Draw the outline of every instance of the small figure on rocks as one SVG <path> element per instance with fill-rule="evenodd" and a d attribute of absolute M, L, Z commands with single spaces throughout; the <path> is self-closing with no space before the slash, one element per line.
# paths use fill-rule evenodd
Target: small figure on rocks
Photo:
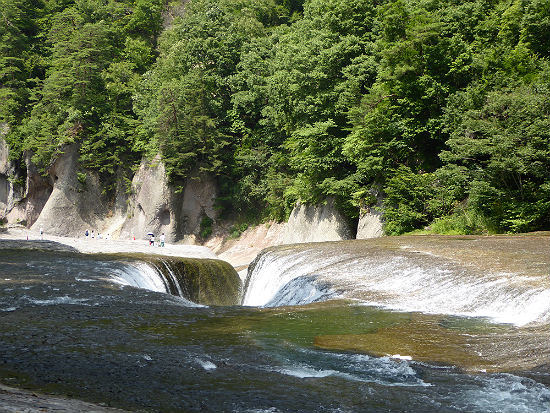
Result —
<path fill-rule="evenodd" d="M 43 240 L 43 237 L 44 231 L 42 227 L 41 226 L 39 230 L 40 234 L 40 239 Z"/>
<path fill-rule="evenodd" d="M 151 234 L 150 237 L 149 244 L 150 246 L 154 246 L 155 238 L 154 234 Z"/>
<path fill-rule="evenodd" d="M 85 231 L 85 236 L 87 240 L 89 236 L 89 231 L 87 228 Z"/>
<path fill-rule="evenodd" d="M 163 232 L 160 237 L 160 247 L 164 247 L 165 245 L 165 235 Z"/>

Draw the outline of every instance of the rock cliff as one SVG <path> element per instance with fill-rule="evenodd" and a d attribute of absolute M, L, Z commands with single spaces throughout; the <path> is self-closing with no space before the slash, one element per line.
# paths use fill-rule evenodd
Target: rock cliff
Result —
<path fill-rule="evenodd" d="M 348 221 L 336 208 L 332 199 L 327 199 L 326 203 L 321 205 L 308 205 L 298 204 L 293 210 L 291 214 L 282 237 L 282 243 L 287 244 L 295 243 L 312 242 L 333 241 L 350 239 L 354 238 L 354 230 Z"/>
<path fill-rule="evenodd" d="M 14 163 L 9 160 L 9 148 L 3 138 L 8 130 L 7 126 L 0 124 L 0 220 L 10 222 L 8 223 L 18 222 L 25 223 L 29 220 L 25 213 L 26 205 L 24 201 L 25 191 L 23 183 L 24 179 L 20 171 L 16 167 Z"/>
<path fill-rule="evenodd" d="M 67 146 L 43 177 L 32 162 L 30 153 L 25 156 L 26 170 L 18 171 L 9 161 L 9 151 L 4 141 L 0 139 L 0 217 L 11 223 L 22 222 L 36 230 L 40 228 L 51 235 L 82 236 L 86 228 L 114 238 L 131 239 L 146 239 L 148 233 L 165 234 L 167 242 L 181 241 L 192 244 L 204 241 L 200 236 L 201 224 L 206 219 L 216 227 L 217 211 L 214 206 L 218 188 L 214 179 L 205 174 L 193 173 L 184 184 L 182 191 L 176 191 L 169 181 L 160 156 L 142 162 L 129 185 L 121 177 L 114 199 L 107 199 L 98 176 L 92 172 L 82 170 L 79 165 L 79 148 L 77 144 Z M 362 214 L 357 229 L 337 210 L 333 199 L 327 199 L 325 203 L 317 205 L 296 204 L 287 223 L 280 224 L 272 223 L 245 231 L 238 240 L 230 240 L 219 234 L 206 244 L 238 266 L 245 266 L 260 249 L 273 245 L 341 240 L 356 238 L 369 238 L 383 235 L 381 213 L 373 209 Z M 26 175 L 25 185 L 18 189 L 12 182 L 22 181 Z"/>
<path fill-rule="evenodd" d="M 45 232 L 57 235 L 70 236 L 81 235 L 86 228 L 95 227 L 105 216 L 107 211 L 106 200 L 102 195 L 102 189 L 98 178 L 90 173 L 86 173 L 86 178 L 84 182 L 77 180 L 79 148 L 75 143 L 66 147 L 56 161 L 48 170 L 48 177 L 52 190 L 37 219 L 32 226 L 33 229 L 43 228 Z M 27 195 L 28 203 L 32 200 L 36 203 L 41 198 L 41 194 L 36 193 Z M 29 185 L 29 188 L 36 189 L 37 185 Z"/>
<path fill-rule="evenodd" d="M 143 160 L 132 181 L 131 193 L 128 199 L 127 218 L 122 226 L 121 237 L 144 238 L 149 233 L 153 233 L 157 236 L 164 233 L 168 242 L 185 239 L 192 243 L 199 233 L 201 220 L 207 216 L 212 220 L 216 219 L 214 204 L 216 196 L 216 186 L 214 180 L 205 175 L 196 174 L 188 179 L 184 186 L 182 193 L 177 193 L 169 183 L 164 166 L 159 155 L 151 161 Z"/>

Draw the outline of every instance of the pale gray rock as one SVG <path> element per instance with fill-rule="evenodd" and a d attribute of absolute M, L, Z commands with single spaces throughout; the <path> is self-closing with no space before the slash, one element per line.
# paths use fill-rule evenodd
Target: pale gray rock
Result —
<path fill-rule="evenodd" d="M 327 199 L 326 203 L 321 205 L 311 205 L 297 204 L 293 210 L 285 227 L 282 237 L 282 244 L 313 242 L 334 241 L 352 239 L 354 234 L 348 221 L 336 208 L 332 199 Z"/>
<path fill-rule="evenodd" d="M 9 223 L 26 220 L 24 212 L 25 207 L 21 203 L 24 196 L 24 187 L 17 183 L 22 180 L 16 167 L 9 159 L 9 148 L 3 137 L 8 131 L 7 125 L 0 125 L 0 219 L 7 221 Z"/>
<path fill-rule="evenodd" d="M 46 232 L 55 235 L 72 236 L 81 235 L 85 229 L 89 227 L 94 228 L 107 212 L 107 202 L 103 197 L 99 179 L 89 172 L 87 174 L 85 185 L 80 184 L 77 178 L 79 150 L 77 144 L 66 146 L 63 152 L 48 170 L 50 184 L 53 188 L 32 229 L 37 230 L 41 228 Z M 27 185 L 28 193 L 27 215 L 31 215 L 29 209 L 31 199 L 36 204 L 45 197 L 46 192 L 42 185 L 33 183 Z M 29 193 L 33 188 L 37 193 Z"/>
<path fill-rule="evenodd" d="M 32 161 L 32 154 L 26 152 L 25 156 L 26 174 L 25 192 L 22 201 L 9 215 L 9 221 L 13 222 L 19 219 L 26 221 L 28 227 L 32 226 L 39 216 L 47 202 L 52 192 L 53 188 L 49 178 L 41 175 L 38 169 Z"/>
<path fill-rule="evenodd" d="M 174 241 L 177 235 L 176 226 L 176 216 L 172 206 L 177 198 L 168 183 L 164 165 L 158 156 L 151 161 L 143 160 L 132 181 L 131 195 L 128 200 L 127 219 L 122 228 L 121 237 L 126 237 L 140 239 L 146 238 L 148 233 L 153 233 L 158 237 L 161 233 L 165 233 L 167 241 Z"/>
<path fill-rule="evenodd" d="M 200 225 L 203 218 L 208 217 L 214 221 L 218 216 L 217 210 L 213 207 L 217 196 L 217 186 L 214 180 L 209 175 L 195 173 L 187 180 L 183 194 L 181 209 L 180 230 L 181 234 L 186 235 L 198 235 L 200 231 Z"/>
<path fill-rule="evenodd" d="M 359 239 L 364 239 L 375 238 L 380 237 L 384 235 L 383 222 L 383 213 L 376 208 L 370 208 L 361 214 L 359 219 L 356 238 Z"/>
<path fill-rule="evenodd" d="M 20 389 L 10 387 L 0 384 L 0 411 L 7 413 L 42 413 L 46 412 L 67 413 L 123 413 L 124 411 L 65 397 L 47 395 Z"/>
<path fill-rule="evenodd" d="M 164 164 L 159 155 L 150 161 L 143 160 L 132 182 L 132 193 L 128 201 L 127 219 L 122 228 L 121 237 L 125 237 L 140 239 L 147 238 L 149 233 L 153 233 L 158 238 L 164 232 L 167 242 L 172 242 L 183 239 L 193 243 L 200 230 L 200 224 L 203 217 L 207 216 L 214 220 L 217 216 L 214 207 L 214 203 L 216 196 L 216 185 L 213 179 L 203 174 L 196 174 L 187 180 L 182 193 L 177 193 L 169 183 Z"/>
<path fill-rule="evenodd" d="M 10 164 L 8 160 L 9 152 L 8 146 L 2 138 L 0 138 L 0 217 L 4 218 L 7 214 L 9 206 L 9 200 L 11 189 L 9 178 L 10 168 Z"/>

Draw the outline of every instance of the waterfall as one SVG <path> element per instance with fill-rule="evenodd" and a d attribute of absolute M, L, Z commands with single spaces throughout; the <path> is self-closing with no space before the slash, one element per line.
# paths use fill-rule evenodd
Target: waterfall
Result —
<path fill-rule="evenodd" d="M 242 283 L 239 276 L 232 266 L 224 261 L 208 259 L 174 258 L 162 258 L 152 257 L 147 260 L 126 262 L 116 271 L 111 274 L 111 279 L 120 284 L 179 296 L 196 303 L 210 305 L 236 305 L 240 300 L 242 288 Z"/>
<path fill-rule="evenodd" d="M 301 297 L 301 304 L 306 293 L 295 293 L 286 301 L 281 299 L 281 294 L 291 282 L 298 288 L 311 288 L 312 284 L 323 285 L 326 297 L 338 297 L 356 300 L 364 304 L 404 311 L 416 311 L 427 313 L 488 317 L 498 322 L 520 325 L 550 322 L 550 284 L 548 275 L 480 270 L 473 266 L 460 265 L 456 262 L 429 254 L 393 248 L 343 248 L 337 243 L 323 243 L 270 249 L 259 255 L 249 270 L 243 304 L 250 306 L 270 306 L 274 301 L 279 305 L 295 305 L 295 297 Z M 308 279 L 306 284 L 294 282 L 299 279 Z"/>
<path fill-rule="evenodd" d="M 111 273 L 111 279 L 115 282 L 120 284 L 153 291 L 165 293 L 170 293 L 167 281 L 155 265 L 147 262 L 129 262 L 121 268 L 116 271 Z"/>

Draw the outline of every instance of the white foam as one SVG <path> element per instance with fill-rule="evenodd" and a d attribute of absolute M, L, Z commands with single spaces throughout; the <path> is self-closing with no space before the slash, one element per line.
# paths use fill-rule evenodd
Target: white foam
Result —
<path fill-rule="evenodd" d="M 355 298 L 360 297 L 365 304 L 396 310 L 404 311 L 492 318 L 496 322 L 514 324 L 520 326 L 532 323 L 550 323 L 550 285 L 546 279 L 538 282 L 532 278 L 509 273 L 474 273 L 450 263 L 438 260 L 431 261 L 419 260 L 399 253 L 392 257 L 337 255 L 331 255 L 320 249 L 312 248 L 308 250 L 276 250 L 265 253 L 260 259 L 250 276 L 249 284 L 245 294 L 244 305 L 265 306 L 284 285 L 301 276 L 311 276 L 330 285 L 344 297 Z"/>
<path fill-rule="evenodd" d="M 89 301 L 88 299 L 82 299 L 74 298 L 67 296 L 60 296 L 62 297 L 57 297 L 50 299 L 45 300 L 41 300 L 33 299 L 26 297 L 27 301 L 33 304 L 42 305 L 57 305 L 61 304 L 78 305 L 90 305 L 88 304 L 83 304 Z"/>
<path fill-rule="evenodd" d="M 293 368 L 288 368 L 276 370 L 283 374 L 292 376 L 300 378 L 321 378 L 336 375 L 340 372 L 333 370 L 317 370 L 313 368 L 303 367 L 297 367 Z"/>
<path fill-rule="evenodd" d="M 298 277 L 309 274 L 318 267 L 319 262 L 311 259 L 312 251 L 307 250 L 289 255 L 264 254 L 257 263 L 252 274 L 248 287 L 243 300 L 243 305 L 248 306 L 261 306 L 266 304 L 272 300 L 280 289 L 289 282 Z M 335 257 L 325 257 L 322 263 L 323 267 L 339 261 L 343 258 L 334 256 Z"/>
<path fill-rule="evenodd" d="M 197 358 L 196 361 L 200 364 L 203 369 L 207 370 L 207 371 L 216 369 L 217 367 L 215 364 L 210 361 Z"/>
<path fill-rule="evenodd" d="M 391 358 L 396 359 L 410 361 L 412 360 L 412 357 L 410 356 L 403 356 L 399 354 L 395 354 L 390 356 Z"/>
<path fill-rule="evenodd" d="M 465 391 L 455 403 L 457 407 L 464 411 L 481 411 L 485 413 L 498 413 L 502 412 L 511 413 L 548 413 L 550 410 L 550 389 L 541 384 L 529 379 L 506 374 L 494 377 L 481 378 L 482 384 L 478 389 Z"/>
<path fill-rule="evenodd" d="M 165 283 L 163 281 L 162 277 L 154 266 L 145 262 L 138 262 L 134 263 L 128 263 L 123 269 L 114 271 L 111 275 L 111 281 L 112 281 L 121 285 L 131 286 L 158 292 L 168 293 Z"/>

